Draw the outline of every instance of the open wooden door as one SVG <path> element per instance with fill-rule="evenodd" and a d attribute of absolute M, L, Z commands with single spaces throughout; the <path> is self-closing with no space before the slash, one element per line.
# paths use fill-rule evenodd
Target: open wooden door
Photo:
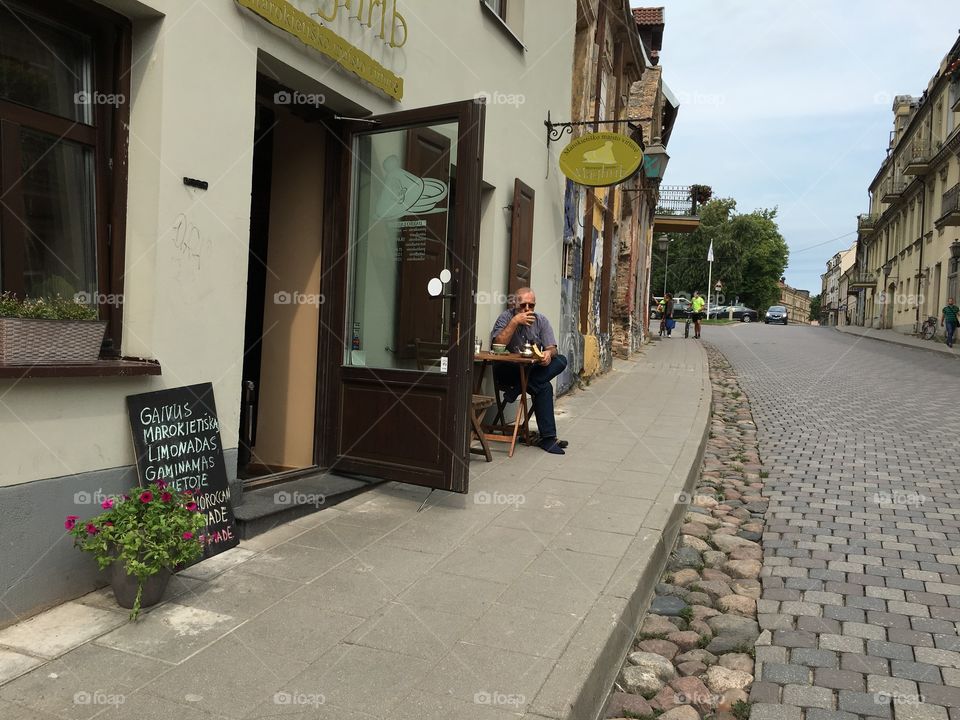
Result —
<path fill-rule="evenodd" d="M 332 202 L 341 214 L 325 246 L 325 282 L 336 291 L 326 294 L 323 312 L 324 426 L 321 441 L 323 464 L 333 470 L 466 493 L 469 474 L 468 429 L 472 380 L 476 277 L 485 106 L 471 101 L 381 116 L 346 124 L 339 136 L 341 181 Z M 417 345 L 440 348 L 438 362 L 417 364 Z"/>

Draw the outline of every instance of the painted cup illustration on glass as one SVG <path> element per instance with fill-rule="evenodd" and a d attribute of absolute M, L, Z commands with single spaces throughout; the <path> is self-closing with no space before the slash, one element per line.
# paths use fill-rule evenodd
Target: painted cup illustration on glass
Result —
<path fill-rule="evenodd" d="M 396 218 L 408 215 L 419 215 L 441 213 L 447 209 L 435 207 L 448 196 L 448 184 L 433 178 L 421 178 L 403 169 L 399 159 L 395 154 L 384 159 L 383 166 L 385 173 L 382 192 L 376 206 L 377 215 L 382 218 Z"/>

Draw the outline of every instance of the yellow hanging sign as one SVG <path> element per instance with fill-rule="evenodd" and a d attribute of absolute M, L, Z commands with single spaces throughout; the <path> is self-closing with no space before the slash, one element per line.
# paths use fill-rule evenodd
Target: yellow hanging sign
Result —
<path fill-rule="evenodd" d="M 581 185 L 596 187 L 610 186 L 622 182 L 637 172 L 643 162 L 643 152 L 638 144 L 624 135 L 610 132 L 586 134 L 573 141 L 562 151 L 559 162 L 561 170 L 566 177 Z"/>
<path fill-rule="evenodd" d="M 295 7 L 286 0 L 236 0 L 237 4 L 251 11 L 273 25 L 293 35 L 306 45 L 325 55 L 347 70 L 373 85 L 398 101 L 403 98 L 404 80 L 340 36 Z M 403 16 L 396 12 L 396 0 L 394 0 L 393 10 L 390 20 L 393 24 L 387 41 L 386 26 L 388 11 L 385 1 L 377 3 L 382 13 L 380 37 L 392 48 L 402 47 L 407 38 L 407 26 Z M 375 5 L 372 1 L 366 19 L 367 26 L 374 27 L 373 13 Z M 334 15 L 341 1 L 335 0 Z M 397 29 L 402 30 L 402 37 L 397 37 Z"/>

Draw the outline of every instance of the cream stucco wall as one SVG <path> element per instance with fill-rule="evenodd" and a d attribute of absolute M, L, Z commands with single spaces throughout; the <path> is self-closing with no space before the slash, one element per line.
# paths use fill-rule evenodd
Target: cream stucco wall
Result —
<path fill-rule="evenodd" d="M 134 19 L 123 353 L 159 359 L 164 375 L 148 379 L 0 380 L 0 486 L 130 464 L 134 460 L 123 400 L 127 394 L 204 381 L 213 381 L 225 448 L 237 447 L 256 82 L 259 59 L 292 88 L 327 95 L 328 104 L 345 113 L 397 111 L 492 94 L 487 114 L 483 178 L 494 188 L 485 194 L 478 285 L 496 298 L 507 289 L 508 225 L 515 176 L 536 190 L 533 282 L 541 311 L 556 319 L 560 306 L 563 183 L 555 162 L 563 144 L 555 143 L 548 158 L 543 122 L 549 109 L 561 121 L 570 105 L 576 3 L 572 0 L 551 0 L 549 13 L 538 3 L 527 3 L 521 31 L 526 53 L 472 0 L 399 0 L 410 32 L 404 48 L 389 53 L 368 31 L 354 27 L 350 32 L 406 79 L 406 97 L 398 104 L 312 50 L 239 8 L 232 0 L 148 0 L 104 0 L 104 4 Z M 484 335 L 503 306 L 500 302 L 478 305 L 477 325 Z M 184 175 L 209 181 L 208 192 L 184 187 Z M 298 0 L 296 4 L 308 11 L 318 3 Z"/>

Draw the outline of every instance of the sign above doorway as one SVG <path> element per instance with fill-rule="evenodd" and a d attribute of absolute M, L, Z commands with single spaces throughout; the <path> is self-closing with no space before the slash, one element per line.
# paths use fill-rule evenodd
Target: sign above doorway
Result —
<path fill-rule="evenodd" d="M 402 100 L 404 89 L 404 80 L 332 30 L 297 8 L 287 0 L 236 0 L 237 4 L 249 10 L 276 27 L 292 35 L 308 46 L 316 50 L 396 100 Z M 368 3 L 359 0 L 356 19 L 363 25 L 373 30 L 379 29 L 377 36 L 390 48 L 400 48 L 407 42 L 408 30 L 406 20 L 397 10 L 397 1 L 372 0 Z M 329 20 L 335 19 L 342 3 L 347 10 L 351 10 L 355 0 L 328 0 L 327 4 L 334 3 L 332 12 L 323 13 L 319 7 L 315 15 Z M 367 4 L 367 13 L 362 12 Z M 378 7 L 380 16 L 375 16 Z"/>
<path fill-rule="evenodd" d="M 561 170 L 568 178 L 581 185 L 596 187 L 611 186 L 624 181 L 637 172 L 643 160 L 643 152 L 638 144 L 624 135 L 611 132 L 602 132 L 583 135 L 570 143 L 562 152 L 559 161 Z"/>

